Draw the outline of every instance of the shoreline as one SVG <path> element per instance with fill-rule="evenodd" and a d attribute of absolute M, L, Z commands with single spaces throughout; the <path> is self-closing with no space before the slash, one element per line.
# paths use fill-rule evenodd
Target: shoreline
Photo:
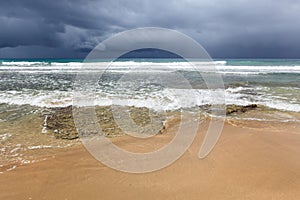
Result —
<path fill-rule="evenodd" d="M 20 164 L 26 164 L 35 162 L 51 155 L 58 150 L 68 148 L 81 143 L 73 120 L 72 107 L 54 108 L 41 108 L 22 106 L 20 112 L 12 109 L 14 118 L 9 117 L 11 111 L 0 113 L 0 114 L 8 119 L 7 121 L 0 121 L 1 130 L 0 131 L 0 173 L 4 172 L 8 169 L 13 169 Z M 113 113 L 112 108 L 107 106 L 96 107 L 96 113 L 99 125 L 103 128 L 102 134 L 109 138 L 122 137 L 127 134 L 123 131 L 133 131 L 137 134 L 143 134 L 147 137 L 152 135 L 161 134 L 172 131 L 172 127 L 176 127 L 181 120 L 181 110 L 167 111 L 164 116 L 163 113 L 156 112 L 144 107 L 122 107 L 122 112 Z M 278 132 L 286 132 L 285 127 L 290 127 L 289 133 L 298 134 L 300 127 L 300 113 L 294 112 L 286 112 L 265 108 L 260 106 L 252 105 L 245 106 L 229 105 L 226 109 L 227 115 L 224 120 L 227 125 L 245 128 L 256 131 L 262 130 Z M 209 112 L 210 106 L 198 107 L 197 114 L 190 119 L 186 117 L 186 121 L 192 120 L 209 121 L 212 117 Z M 131 129 L 126 126 L 127 121 L 125 121 L 125 126 L 121 119 L 129 118 L 121 113 L 125 111 L 128 113 L 135 123 L 142 129 Z M 149 114 L 150 111 L 154 120 L 152 119 L 153 126 L 147 127 L 150 121 Z M 89 129 L 89 124 L 94 124 L 88 122 L 85 128 Z M 187 111 L 192 112 L 193 108 Z M 8 165 L 8 167 L 3 166 Z"/>

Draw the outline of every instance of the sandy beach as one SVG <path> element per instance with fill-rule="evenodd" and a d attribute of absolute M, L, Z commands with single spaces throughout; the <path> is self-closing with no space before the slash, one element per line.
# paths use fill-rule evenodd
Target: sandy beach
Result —
<path fill-rule="evenodd" d="M 0 174 L 0 199 L 298 199 L 300 195 L 300 140 L 299 127 L 289 124 L 272 124 L 268 126 L 259 122 L 253 127 L 253 123 L 232 123 L 226 123 L 219 141 L 209 156 L 202 160 L 198 159 L 198 151 L 208 124 L 208 120 L 201 125 L 194 142 L 181 158 L 171 165 L 159 171 L 143 174 L 131 174 L 116 171 L 105 166 L 93 158 L 81 144 L 54 152 L 50 158 L 36 163 L 19 166 L 14 170 Z M 138 151 L 164 145 L 174 136 L 172 130 L 164 134 L 160 134 L 144 143 L 127 136 L 112 138 L 113 142 L 122 148 L 134 151 Z"/>

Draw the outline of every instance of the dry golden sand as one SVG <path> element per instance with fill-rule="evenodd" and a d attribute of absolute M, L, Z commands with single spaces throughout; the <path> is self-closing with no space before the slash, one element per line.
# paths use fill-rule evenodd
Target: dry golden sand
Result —
<path fill-rule="evenodd" d="M 226 124 L 219 141 L 209 156 L 202 160 L 198 159 L 198 153 L 207 125 L 205 121 L 192 145 L 179 160 L 170 166 L 155 172 L 143 174 L 131 174 L 115 171 L 105 166 L 96 160 L 80 145 L 57 152 L 54 158 L 32 164 L 21 166 L 12 171 L 0 175 L 0 199 L 113 199 L 189 199 L 220 199 L 224 200 L 229 199 L 285 199 L 300 199 L 300 135 L 297 129 L 289 125 L 275 125 L 265 128 L 260 124 L 255 125 L 251 124 L 250 128 L 240 127 Z M 173 133 L 166 133 L 144 143 L 126 136 L 112 139 L 115 143 L 121 147 L 138 151 L 161 146 L 172 139 Z M 257 129 L 252 127 L 262 127 Z"/>

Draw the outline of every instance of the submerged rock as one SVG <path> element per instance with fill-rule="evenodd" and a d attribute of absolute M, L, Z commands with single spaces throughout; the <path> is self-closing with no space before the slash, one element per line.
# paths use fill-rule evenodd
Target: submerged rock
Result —
<path fill-rule="evenodd" d="M 239 105 L 227 105 L 226 108 L 226 114 L 229 115 L 235 113 L 244 113 L 251 110 L 257 109 L 259 106 L 256 104 L 252 104 L 250 105 L 243 106 Z"/>
<path fill-rule="evenodd" d="M 70 105 L 69 107 L 61 108 L 53 108 L 50 113 L 52 114 L 47 113 L 48 118 L 47 119 L 47 123 L 46 127 L 47 129 L 52 130 L 55 137 L 61 139 L 66 139 L 70 140 L 75 139 L 79 137 L 76 129 L 75 126 L 72 115 L 72 108 Z"/>
<path fill-rule="evenodd" d="M 121 107 L 113 106 L 115 107 L 106 106 L 101 107 L 96 107 L 95 111 L 97 118 L 99 124 L 101 128 L 101 131 L 95 129 L 95 122 L 93 121 L 82 120 L 82 126 L 77 127 L 80 133 L 84 136 L 95 135 L 99 134 L 110 137 L 121 135 L 125 132 L 134 132 L 140 134 L 151 134 L 162 133 L 166 129 L 164 121 L 165 121 L 165 117 L 162 114 L 151 111 L 147 108 L 130 107 L 125 106 Z M 47 116 L 46 128 L 52 132 L 56 138 L 61 139 L 66 139 L 70 140 L 74 139 L 79 138 L 78 132 L 75 126 L 73 118 L 73 113 L 72 106 L 61 108 L 53 108 L 49 111 L 42 113 L 43 117 Z"/>
<path fill-rule="evenodd" d="M 214 112 L 214 114 L 218 114 L 218 110 L 221 115 L 222 115 L 225 113 L 221 112 L 223 109 L 223 112 L 225 108 L 226 110 L 226 115 L 230 115 L 236 113 L 244 113 L 250 111 L 250 110 L 263 109 L 263 106 L 255 104 L 245 105 L 246 106 L 240 105 L 236 105 L 232 104 L 230 105 L 226 105 L 226 108 L 224 106 L 220 105 L 213 105 L 215 106 L 208 104 L 200 106 L 199 107 L 202 112 L 211 113 L 212 113 L 212 109 Z"/>

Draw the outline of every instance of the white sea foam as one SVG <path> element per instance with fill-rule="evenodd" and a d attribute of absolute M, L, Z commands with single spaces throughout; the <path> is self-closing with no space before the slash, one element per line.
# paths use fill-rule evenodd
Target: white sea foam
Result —
<path fill-rule="evenodd" d="M 13 135 L 10 133 L 3 133 L 5 134 L 0 134 L 0 141 L 5 141 Z"/>
<path fill-rule="evenodd" d="M 40 65 L 45 65 L 48 63 L 44 62 L 40 62 L 26 61 L 4 61 L 0 64 L 3 66 L 25 66 Z"/>
<path fill-rule="evenodd" d="M 53 148 L 53 146 L 47 145 L 38 145 L 36 146 L 30 146 L 26 147 L 30 150 L 41 149 L 46 149 Z"/>
<path fill-rule="evenodd" d="M 71 73 L 86 71 L 90 72 L 94 70 L 109 70 L 115 72 L 124 72 L 132 70 L 136 72 L 151 71 L 166 71 L 166 68 L 168 71 L 173 70 L 195 70 L 195 66 L 202 69 L 209 69 L 214 68 L 214 65 L 224 65 L 227 61 L 205 62 L 169 62 L 165 63 L 153 62 L 141 62 L 129 61 L 121 62 L 117 61 L 115 62 L 109 62 L 87 63 L 74 62 L 66 63 L 51 63 L 51 64 L 35 62 L 3 62 L 0 68 L 0 72 L 4 72 L 8 70 L 16 71 L 24 73 L 47 73 L 51 72 L 55 73 L 62 72 L 73 72 Z"/>
<path fill-rule="evenodd" d="M 0 93 L 0 103 L 4 103 L 18 105 L 26 105 L 26 104 L 34 106 L 45 107 L 63 107 L 68 106 L 72 104 L 72 92 L 58 91 L 43 91 L 28 90 L 24 91 L 8 91 Z"/>
<path fill-rule="evenodd" d="M 11 171 L 13 170 L 18 166 L 14 165 L 12 167 L 7 169 L 6 171 Z"/>
<path fill-rule="evenodd" d="M 300 107 L 299 103 L 294 103 L 290 102 L 290 99 L 285 99 L 281 96 L 273 95 L 264 88 L 249 88 L 237 87 L 235 88 L 228 88 L 224 91 L 221 89 L 212 90 L 204 89 L 170 89 L 170 88 L 154 92 L 135 95 L 130 95 L 130 91 L 125 91 L 125 94 L 98 92 L 94 93 L 95 97 L 94 105 L 104 106 L 113 105 L 144 107 L 148 107 L 155 110 L 171 110 L 181 108 L 186 108 L 210 104 L 214 105 L 219 104 L 230 104 L 241 105 L 258 104 L 273 108 L 282 110 L 300 112 Z M 25 92 L 11 91 L 3 93 L 0 93 L 0 103 L 20 105 L 28 104 L 33 106 L 46 107 L 65 107 L 73 104 L 73 91 L 32 91 L 28 90 Z M 245 90 L 254 90 L 253 94 L 245 92 Z M 86 102 L 85 98 L 82 102 Z"/>
<path fill-rule="evenodd" d="M 14 147 L 11 151 L 10 149 L 10 154 L 15 153 L 21 150 L 22 149 L 22 145 L 21 144 L 17 144 L 15 147 L 15 149 Z M 17 153 L 17 155 L 18 155 L 18 154 Z"/>
<path fill-rule="evenodd" d="M 183 62 L 154 62 L 146 61 L 148 62 L 126 61 L 104 62 L 91 63 L 71 62 L 66 63 L 52 62 L 51 63 L 45 62 L 33 62 L 23 61 L 21 62 L 2 62 L 0 66 L 0 72 L 4 70 L 22 70 L 23 73 L 28 72 L 32 73 L 53 72 L 63 72 L 61 71 L 79 72 L 83 70 L 108 69 L 118 72 L 121 72 L 117 70 L 131 70 L 136 69 L 141 70 L 142 67 L 148 70 L 159 70 L 168 68 L 174 70 L 200 70 L 204 72 L 211 72 L 211 70 L 216 68 L 220 73 L 249 74 L 272 73 L 300 73 L 300 66 L 243 66 L 233 66 L 227 65 L 227 61 L 219 61 L 207 62 L 203 61 Z"/>
<path fill-rule="evenodd" d="M 42 145 L 28 146 L 27 149 L 32 150 L 43 149 L 47 149 L 60 148 L 64 148 L 72 146 L 72 144 L 68 144 L 66 145 Z"/>
<path fill-rule="evenodd" d="M 219 73 L 230 74 L 228 73 L 235 74 L 245 74 L 249 75 L 252 74 L 257 74 L 276 73 L 300 73 L 300 66 L 226 66 L 222 66 L 216 65 L 216 69 L 217 69 Z"/>

